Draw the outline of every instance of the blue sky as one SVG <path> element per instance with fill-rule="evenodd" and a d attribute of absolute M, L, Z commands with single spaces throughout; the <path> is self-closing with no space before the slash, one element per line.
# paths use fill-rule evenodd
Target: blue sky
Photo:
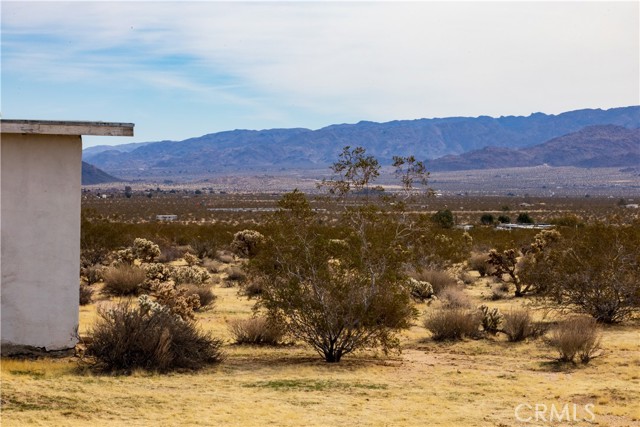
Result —
<path fill-rule="evenodd" d="M 224 130 L 304 127 L 314 129 L 333 124 L 453 116 L 553 114 L 583 108 L 608 108 L 640 104 L 640 2 L 478 2 L 321 2 L 299 1 L 277 2 L 174 2 L 164 1 L 110 2 L 82 1 L 61 2 L 1 1 L 2 118 L 134 122 L 135 138 L 85 137 L 85 146 L 187 138 Z"/>

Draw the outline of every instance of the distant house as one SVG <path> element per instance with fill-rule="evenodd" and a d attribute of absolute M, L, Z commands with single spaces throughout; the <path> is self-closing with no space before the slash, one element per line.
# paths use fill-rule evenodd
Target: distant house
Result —
<path fill-rule="evenodd" d="M 178 216 L 176 215 L 171 214 L 167 215 L 156 215 L 156 220 L 161 221 L 172 221 L 177 220 Z"/>
<path fill-rule="evenodd" d="M 544 230 L 554 228 L 554 225 L 548 224 L 522 224 L 507 223 L 503 224 L 498 224 L 496 227 L 497 230 L 504 230 L 521 229 L 525 229 Z"/>

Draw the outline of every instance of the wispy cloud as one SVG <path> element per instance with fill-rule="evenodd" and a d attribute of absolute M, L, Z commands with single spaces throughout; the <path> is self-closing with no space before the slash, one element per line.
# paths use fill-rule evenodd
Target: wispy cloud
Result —
<path fill-rule="evenodd" d="M 453 115 L 526 114 L 535 111 L 555 113 L 576 108 L 639 104 L 639 3 L 571 2 L 231 2 L 2 2 L 2 55 L 3 81 L 16 75 L 42 83 L 70 87 L 79 82 L 99 82 L 108 87 L 175 93 L 176 108 L 209 105 L 215 115 L 227 117 L 225 107 L 248 127 L 269 126 L 268 120 L 274 120 L 273 126 L 292 126 L 364 119 L 383 120 Z M 3 100 L 3 108 L 10 108 L 11 99 Z M 264 119 L 251 123 L 252 116 Z"/>

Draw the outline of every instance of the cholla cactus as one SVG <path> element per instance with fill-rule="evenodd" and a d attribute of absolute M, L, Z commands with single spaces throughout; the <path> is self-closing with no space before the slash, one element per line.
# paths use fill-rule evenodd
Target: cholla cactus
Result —
<path fill-rule="evenodd" d="M 145 270 L 148 283 L 149 282 L 157 281 L 162 282 L 168 281 L 171 278 L 172 268 L 162 263 L 145 263 L 140 266 Z"/>
<path fill-rule="evenodd" d="M 136 238 L 133 245 L 132 249 L 135 257 L 143 262 L 154 262 L 160 257 L 161 253 L 159 246 L 151 241 L 141 238 Z"/>
<path fill-rule="evenodd" d="M 191 295 L 186 295 L 186 289 L 178 289 L 170 282 L 154 284 L 151 290 L 156 299 L 157 304 L 168 308 L 171 312 L 185 321 L 193 320 L 195 316 L 194 312 L 200 307 L 200 300 L 199 296 L 195 294 Z"/>
<path fill-rule="evenodd" d="M 560 240 L 561 234 L 556 230 L 543 230 L 534 237 L 534 242 L 530 245 L 529 252 L 535 255 L 540 253 L 544 251 L 549 245 Z"/>
<path fill-rule="evenodd" d="M 188 266 L 194 266 L 198 264 L 199 262 L 199 258 L 192 254 L 187 252 L 183 257 Z"/>
<path fill-rule="evenodd" d="M 417 301 L 423 302 L 431 299 L 435 298 L 434 291 L 431 283 L 424 281 L 420 281 L 413 278 L 409 278 L 407 285 L 412 298 Z"/>
<path fill-rule="evenodd" d="M 498 332 L 500 323 L 502 324 L 503 316 L 497 308 L 490 309 L 487 305 L 482 305 L 477 308 L 480 310 L 482 316 L 481 319 L 482 326 L 485 331 L 491 334 L 495 334 Z"/>
<path fill-rule="evenodd" d="M 235 233 L 231 244 L 231 248 L 237 255 L 241 256 L 250 257 L 256 255 L 260 245 L 265 242 L 265 238 L 262 234 L 255 230 L 243 230 Z"/>
<path fill-rule="evenodd" d="M 115 263 L 120 264 L 127 264 L 132 265 L 134 262 L 136 258 L 132 248 L 128 248 L 116 251 L 115 256 Z"/>
<path fill-rule="evenodd" d="M 201 285 L 209 281 L 211 277 L 209 273 L 205 269 L 195 266 L 183 266 L 174 268 L 171 274 L 171 277 L 174 281 L 176 285 L 186 283 L 190 283 L 198 285 Z"/>

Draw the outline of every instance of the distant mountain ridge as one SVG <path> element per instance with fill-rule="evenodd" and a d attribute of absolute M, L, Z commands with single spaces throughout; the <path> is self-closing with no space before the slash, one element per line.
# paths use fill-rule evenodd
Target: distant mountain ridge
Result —
<path fill-rule="evenodd" d="M 263 171 L 285 169 L 303 169 L 324 168 L 334 162 L 343 146 L 362 146 L 384 164 L 390 163 L 393 155 L 414 155 L 421 160 L 461 154 L 491 146 L 496 155 L 509 153 L 508 158 L 515 158 L 509 150 L 529 147 L 596 125 L 615 125 L 627 128 L 640 128 L 640 106 L 605 109 L 585 109 L 554 115 L 535 113 L 528 116 L 505 116 L 498 118 L 483 116 L 475 118 L 457 117 L 394 121 L 385 123 L 367 122 L 333 125 L 317 130 L 302 129 L 238 130 L 215 133 L 180 141 L 167 141 L 144 143 L 129 151 L 114 147 L 110 150 L 98 152 L 83 151 L 84 159 L 112 174 L 129 177 L 151 175 L 171 176 L 186 170 L 195 173 L 228 173 L 242 171 Z"/>
<path fill-rule="evenodd" d="M 622 126 L 610 125 L 597 125 L 586 127 L 578 131 L 552 139 L 544 143 L 530 147 L 518 149 L 499 147 L 487 147 L 458 155 L 451 155 L 426 162 L 427 169 L 432 171 L 470 170 L 475 169 L 489 169 L 505 167 L 526 167 L 542 165 L 557 166 L 592 167 L 623 167 L 640 165 L 640 129 L 628 129 Z"/>
<path fill-rule="evenodd" d="M 108 183 L 115 182 L 119 182 L 123 181 L 123 180 L 113 176 L 92 165 L 88 163 L 83 161 L 82 166 L 81 185 L 90 185 Z"/>

